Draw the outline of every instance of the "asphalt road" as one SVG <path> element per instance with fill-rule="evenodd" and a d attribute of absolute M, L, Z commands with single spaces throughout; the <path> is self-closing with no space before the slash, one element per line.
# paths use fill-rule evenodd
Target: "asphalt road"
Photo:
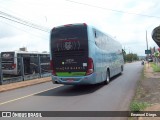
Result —
<path fill-rule="evenodd" d="M 129 110 L 129 105 L 134 95 L 137 83 L 137 81 L 141 78 L 141 74 L 143 67 L 140 62 L 135 62 L 133 63 L 129 63 L 125 64 L 124 71 L 122 75 L 119 75 L 113 78 L 111 82 L 107 85 L 82 86 L 60 85 L 53 84 L 49 82 L 17 89 L 0 93 L 0 111 L 125 111 Z M 121 117 L 55 117 L 53 118 L 38 118 L 38 120 L 48 119 L 63 120 L 61 119 L 74 120 L 83 120 L 81 119 L 90 120 L 127 120 L 127 118 Z M 15 120 L 17 119 L 16 117 Z"/>

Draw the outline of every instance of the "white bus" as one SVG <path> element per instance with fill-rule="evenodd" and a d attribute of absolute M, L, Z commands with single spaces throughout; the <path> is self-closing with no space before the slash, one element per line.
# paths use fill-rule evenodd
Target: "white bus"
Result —
<path fill-rule="evenodd" d="M 110 80 L 110 78 L 120 73 L 122 73 L 124 65 L 124 61 L 122 53 L 122 47 L 120 43 L 116 41 L 108 35 L 93 27 L 84 23 L 80 24 L 70 24 L 56 27 L 51 30 L 50 41 L 50 55 L 52 74 L 52 82 L 56 84 L 82 85 L 87 84 L 94 84 L 101 83 L 108 84 Z"/>
<path fill-rule="evenodd" d="M 38 57 L 40 57 L 41 68 L 42 72 L 49 71 L 50 67 L 50 60 L 49 53 L 41 53 L 35 52 L 19 51 L 12 51 L 8 52 L 1 52 L 1 61 L 3 74 L 12 75 L 20 75 L 22 71 L 21 72 L 22 66 L 23 63 L 24 74 L 30 74 L 37 73 L 39 72 L 38 67 L 39 60 Z M 23 58 L 23 62 L 22 64 L 22 60 Z"/>

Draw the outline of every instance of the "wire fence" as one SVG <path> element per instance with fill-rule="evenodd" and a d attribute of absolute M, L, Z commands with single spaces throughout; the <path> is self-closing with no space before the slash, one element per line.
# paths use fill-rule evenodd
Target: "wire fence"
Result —
<path fill-rule="evenodd" d="M 49 56 L 37 56 L 33 57 L 30 56 L 26 57 L 21 57 L 7 58 L 0 58 L 0 85 L 11 83 L 23 81 L 30 80 L 38 78 L 46 77 L 51 76 L 50 65 L 50 60 Z"/>

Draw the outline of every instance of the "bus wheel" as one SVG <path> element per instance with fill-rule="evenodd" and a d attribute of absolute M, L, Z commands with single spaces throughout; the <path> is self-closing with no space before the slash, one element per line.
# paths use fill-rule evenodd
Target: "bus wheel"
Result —
<path fill-rule="evenodd" d="M 108 69 L 106 75 L 106 80 L 104 82 L 105 85 L 109 83 L 110 81 L 110 73 Z"/>

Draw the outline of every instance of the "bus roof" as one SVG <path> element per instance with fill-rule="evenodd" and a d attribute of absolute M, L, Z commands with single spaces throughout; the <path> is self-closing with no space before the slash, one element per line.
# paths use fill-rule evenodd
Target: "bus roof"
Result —
<path fill-rule="evenodd" d="M 112 36 L 109 34 L 105 32 L 102 32 L 103 31 L 99 28 L 88 23 L 74 23 L 70 24 L 66 24 L 54 27 L 53 28 L 51 31 L 52 31 L 57 28 L 59 28 L 63 27 L 61 28 L 66 27 L 79 25 L 83 25 L 88 27 L 92 29 L 95 29 L 101 32 L 107 36 L 116 41 L 120 44 L 121 44 L 119 40 L 118 42 L 117 39 L 116 39 Z"/>

